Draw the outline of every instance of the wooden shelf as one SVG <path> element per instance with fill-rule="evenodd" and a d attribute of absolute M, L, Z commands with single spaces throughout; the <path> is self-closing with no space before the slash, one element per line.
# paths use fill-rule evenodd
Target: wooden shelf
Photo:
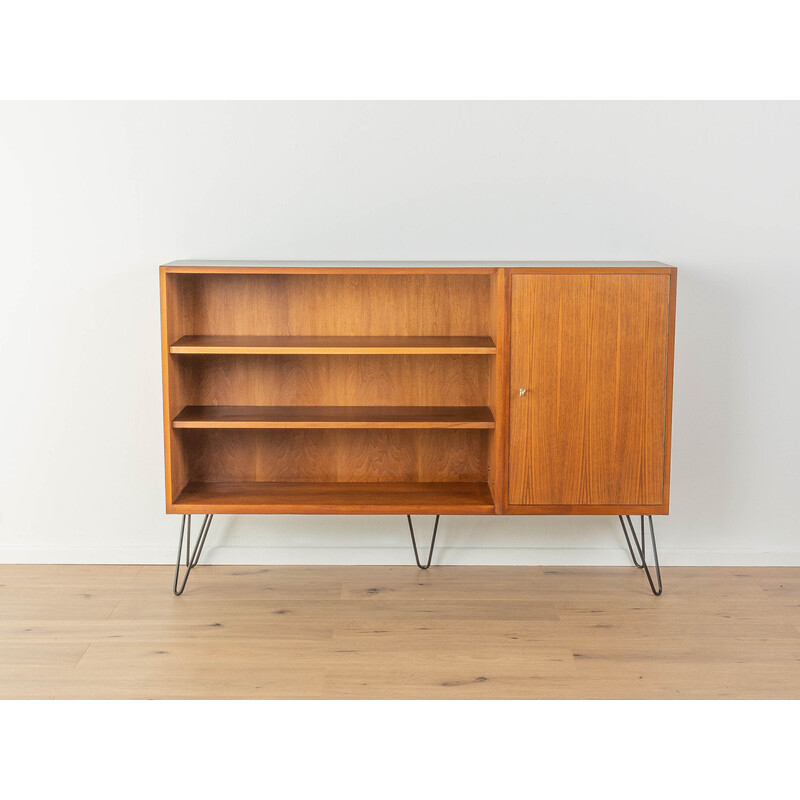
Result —
<path fill-rule="evenodd" d="M 212 513 L 347 514 L 354 513 L 377 514 L 494 514 L 495 508 L 488 484 L 483 482 L 389 483 L 312 483 L 261 483 L 257 482 L 235 483 L 208 483 L 190 482 L 174 502 L 173 513 Z"/>
<path fill-rule="evenodd" d="M 173 428 L 210 429 L 338 428 L 447 429 L 493 429 L 496 425 L 489 407 L 450 407 L 374 406 L 365 407 L 345 406 L 186 406 L 172 421 Z"/>
<path fill-rule="evenodd" d="M 169 347 L 170 354 L 496 354 L 496 346 L 492 338 L 485 336 L 232 336 L 214 335 L 204 336 L 193 335 L 181 337 Z"/>

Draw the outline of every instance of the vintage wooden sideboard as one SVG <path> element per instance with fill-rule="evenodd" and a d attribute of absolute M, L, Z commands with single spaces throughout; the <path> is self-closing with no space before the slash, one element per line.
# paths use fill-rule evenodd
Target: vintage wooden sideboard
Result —
<path fill-rule="evenodd" d="M 645 572 L 654 594 L 662 589 L 652 516 L 668 514 L 676 268 L 656 262 L 259 262 L 175 261 L 160 268 L 163 383 L 167 513 L 182 515 L 174 590 L 179 595 L 202 552 L 214 514 L 406 514 L 417 566 L 430 566 L 440 514 L 590 514 L 619 516 L 632 559 Z M 427 561 L 420 560 L 411 514 L 437 515 Z M 654 570 L 646 560 L 645 519 L 649 527 Z M 192 548 L 191 517 L 205 515 Z M 640 515 L 639 536 L 630 515 Z"/>

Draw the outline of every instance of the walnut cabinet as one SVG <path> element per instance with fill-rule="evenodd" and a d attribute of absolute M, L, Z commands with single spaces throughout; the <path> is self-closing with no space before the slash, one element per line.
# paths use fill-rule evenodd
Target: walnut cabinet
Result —
<path fill-rule="evenodd" d="M 667 514 L 669 507 L 670 436 L 676 269 L 660 263 L 210 262 L 173 262 L 160 268 L 167 513 L 180 514 Z"/>

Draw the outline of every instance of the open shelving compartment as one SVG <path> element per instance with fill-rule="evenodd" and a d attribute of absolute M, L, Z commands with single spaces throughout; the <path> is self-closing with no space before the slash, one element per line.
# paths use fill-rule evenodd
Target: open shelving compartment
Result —
<path fill-rule="evenodd" d="M 381 268 L 292 270 L 166 267 L 161 270 L 168 512 L 185 514 L 198 513 L 496 513 L 492 471 L 499 454 L 496 405 L 501 325 L 496 312 L 501 284 L 498 270 L 419 269 L 398 271 Z"/>

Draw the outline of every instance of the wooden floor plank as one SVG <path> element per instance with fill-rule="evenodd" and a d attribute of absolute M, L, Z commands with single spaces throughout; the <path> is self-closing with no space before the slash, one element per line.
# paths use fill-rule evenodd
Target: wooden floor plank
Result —
<path fill-rule="evenodd" d="M 489 699 L 800 698 L 800 568 L 664 568 L 665 595 L 653 598 L 641 573 L 633 568 L 546 567 L 435 567 L 427 572 L 404 566 L 201 567 L 191 575 L 184 597 L 172 596 L 172 568 L 159 566 L 63 566 L 1 565 L 0 570 L 0 698 L 462 698 Z"/>
<path fill-rule="evenodd" d="M 75 666 L 90 645 L 90 641 L 57 642 L 16 640 L 18 641 L 3 641 L 0 645 L 0 676 L 6 670 L 44 666 L 49 667 L 70 669 Z"/>
<path fill-rule="evenodd" d="M 0 564 L 0 585 L 13 585 L 32 586 L 36 585 L 51 586 L 79 585 L 83 588 L 117 586 L 134 581 L 142 571 L 142 565 L 80 565 L 70 564 L 64 565 L 44 564 Z"/>
<path fill-rule="evenodd" d="M 301 625 L 289 615 L 271 615 L 263 619 L 243 618 L 234 614 L 214 615 L 214 622 L 207 619 L 171 619 L 167 617 L 124 619 L 110 618 L 102 620 L 0 620 L 0 644 L 27 643 L 32 646 L 39 642 L 59 644 L 99 642 L 120 642 L 129 643 L 163 641 L 188 642 L 199 641 L 248 641 L 254 639 L 276 643 L 333 640 L 333 618 L 303 618 Z"/>
<path fill-rule="evenodd" d="M 336 659 L 326 671 L 323 691 L 327 697 L 346 699 L 367 696 L 379 691 L 381 697 L 435 699 L 460 698 L 517 698 L 527 696 L 535 683 L 576 675 L 572 653 L 568 649 L 521 645 L 516 651 L 499 651 L 474 647 L 456 653 L 449 647 L 436 652 L 416 651 L 396 651 L 390 663 L 380 652 L 366 653 L 358 650 Z"/>

